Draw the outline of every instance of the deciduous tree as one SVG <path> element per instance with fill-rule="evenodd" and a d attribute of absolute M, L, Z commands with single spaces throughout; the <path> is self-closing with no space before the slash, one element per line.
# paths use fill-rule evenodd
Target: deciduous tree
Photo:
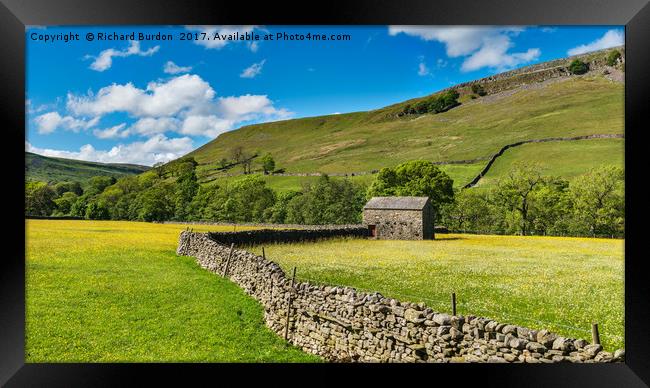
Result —
<path fill-rule="evenodd" d="M 452 202 L 454 198 L 453 181 L 448 175 L 431 162 L 427 161 L 420 160 L 416 161 L 410 161 L 399 165 L 393 168 L 384 168 L 380 170 L 377 177 L 368 190 L 368 197 L 377 196 L 425 196 L 429 197 L 435 214 L 439 213 L 440 207 L 444 204 Z"/>
<path fill-rule="evenodd" d="M 528 231 L 529 214 L 533 193 L 545 182 L 538 165 L 526 164 L 515 164 L 506 177 L 499 180 L 495 194 L 497 201 L 507 210 L 515 211 L 520 221 L 520 231 L 522 235 L 527 235 Z"/>

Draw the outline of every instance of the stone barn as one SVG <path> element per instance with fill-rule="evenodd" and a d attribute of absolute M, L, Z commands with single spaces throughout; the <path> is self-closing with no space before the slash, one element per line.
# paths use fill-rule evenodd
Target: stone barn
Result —
<path fill-rule="evenodd" d="M 374 197 L 363 207 L 363 224 L 367 226 L 371 237 L 378 239 L 413 240 L 434 239 L 434 229 L 433 210 L 429 198 L 425 197 L 399 196 L 401 197 Z"/>

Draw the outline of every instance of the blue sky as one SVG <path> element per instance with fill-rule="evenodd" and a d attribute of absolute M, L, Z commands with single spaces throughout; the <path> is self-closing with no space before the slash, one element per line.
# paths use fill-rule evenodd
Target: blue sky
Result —
<path fill-rule="evenodd" d="M 222 133 L 251 123 L 374 109 L 412 98 L 429 94 L 452 85 L 519 67 L 570 55 L 623 44 L 624 28 L 615 26 L 573 27 L 388 26 L 340 27 L 307 26 L 301 27 L 266 26 L 54 27 L 27 27 L 26 110 L 26 150 L 45 155 L 104 162 L 152 164 L 177 158 L 206 143 Z M 261 40 L 180 40 L 180 34 L 203 34 L 209 38 L 237 33 L 255 33 Z M 291 35 L 324 34 L 328 36 L 346 34 L 349 40 L 276 39 L 279 32 Z M 85 40 L 88 33 L 135 34 L 136 40 Z M 138 33 L 153 34 L 172 34 L 173 40 L 138 40 Z M 62 41 L 61 36 L 70 33 L 78 33 L 80 41 Z M 275 40 L 263 40 L 269 33 Z M 45 42 L 45 37 L 59 39 Z"/>

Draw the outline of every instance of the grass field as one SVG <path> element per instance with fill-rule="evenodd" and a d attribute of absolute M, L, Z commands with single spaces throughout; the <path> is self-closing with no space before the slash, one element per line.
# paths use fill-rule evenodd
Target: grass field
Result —
<path fill-rule="evenodd" d="M 279 192 L 294 191 L 300 191 L 304 185 L 315 182 L 318 178 L 317 176 L 294 176 L 264 175 L 260 174 L 263 178 L 267 186 Z M 484 164 L 478 163 L 474 164 L 440 165 L 438 166 L 441 170 L 446 172 L 454 181 L 454 187 L 460 188 L 472 180 L 481 170 L 484 166 Z M 369 186 L 375 178 L 375 174 L 350 176 L 346 178 L 363 185 Z M 242 175 L 240 176 L 221 177 L 208 183 L 211 184 L 224 185 L 246 177 Z M 332 179 L 346 179 L 345 177 L 333 176 Z"/>
<path fill-rule="evenodd" d="M 296 265 L 297 279 L 330 284 L 353 286 L 363 290 L 378 291 L 387 296 L 414 302 L 424 302 L 436 311 L 450 312 L 450 293 L 456 292 L 458 300 L 458 313 L 473 314 L 535 329 L 546 328 L 566 337 L 591 339 L 590 331 L 592 322 L 599 322 L 602 344 L 606 349 L 613 350 L 624 347 L 624 240 L 546 237 L 457 235 L 438 235 L 437 241 L 387 241 L 343 239 L 301 244 L 284 244 L 265 246 L 267 257 L 281 265 L 287 274 Z M 252 248 L 259 253 L 262 248 Z"/>
<path fill-rule="evenodd" d="M 175 256 L 178 235 L 185 225 L 155 224 L 131 222 L 28 220 L 27 225 L 26 292 L 26 362 L 228 362 L 319 361 L 314 357 L 288 345 L 263 325 L 262 307 L 233 283 L 198 267 L 193 258 Z M 457 292 L 459 314 L 474 314 L 533 328 L 547 328 L 567 337 L 590 339 L 590 323 L 598 321 L 604 348 L 611 350 L 624 347 L 623 240 L 543 237 L 455 235 L 438 235 L 437 241 L 384 241 L 341 239 L 313 243 L 266 245 L 266 256 L 287 270 L 297 265 L 297 280 L 347 285 L 405 300 L 425 303 L 436 311 L 449 312 L 449 294 Z M 193 229 L 201 231 L 234 230 L 230 227 L 194 225 Z"/>
<path fill-rule="evenodd" d="M 591 140 L 566 141 L 525 144 L 505 151 L 503 155 L 497 158 L 487 174 L 479 182 L 478 187 L 489 186 L 495 184 L 499 178 L 504 177 L 512 167 L 513 164 L 518 162 L 535 163 L 539 165 L 544 175 L 557 175 L 569 180 L 586 172 L 590 169 L 602 165 L 624 166 L 624 139 L 589 139 Z"/>
<path fill-rule="evenodd" d="M 278 176 L 258 174 L 263 178 L 267 186 L 279 192 L 292 191 L 290 190 L 298 191 L 302 189 L 304 185 L 316 182 L 319 177 L 317 176 Z M 247 177 L 243 175 L 238 176 L 222 177 L 208 183 L 210 184 L 225 185 Z M 350 176 L 348 179 L 354 182 L 369 185 L 374 178 L 374 175 L 361 175 L 359 176 Z M 344 177 L 333 176 L 332 179 L 347 179 Z"/>
<path fill-rule="evenodd" d="M 27 220 L 26 225 L 26 362 L 310 362 L 320 360 L 289 345 L 264 325 L 262 307 L 233 283 L 200 268 L 192 257 L 177 257 L 175 253 L 179 234 L 187 226 L 128 222 Z M 196 230 L 232 230 L 232 227 L 192 226 Z"/>
<path fill-rule="evenodd" d="M 520 162 L 539 164 L 543 174 L 558 176 L 570 180 L 577 176 L 585 173 L 591 169 L 603 165 L 624 166 L 624 139 L 590 139 L 575 141 L 560 141 L 526 144 L 506 150 L 503 155 L 497 158 L 487 174 L 481 179 L 476 187 L 486 187 L 494 185 L 499 179 L 505 176 L 515 163 Z M 437 166 L 446 173 L 454 180 L 454 187 L 461 188 L 481 172 L 487 161 L 481 163 L 442 165 Z M 304 184 L 313 182 L 319 177 L 311 176 L 284 176 L 262 175 L 268 186 L 279 192 L 291 190 L 300 190 Z M 376 175 L 359 175 L 349 177 L 352 181 L 368 185 L 374 180 Z M 222 184 L 243 178 L 243 176 L 217 178 L 213 183 Z M 341 177 L 332 177 L 336 179 L 345 179 Z"/>

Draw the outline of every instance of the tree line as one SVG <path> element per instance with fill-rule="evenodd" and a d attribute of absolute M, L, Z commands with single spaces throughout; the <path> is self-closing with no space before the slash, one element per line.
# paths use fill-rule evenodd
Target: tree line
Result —
<path fill-rule="evenodd" d="M 427 161 L 410 161 L 391 168 L 382 168 L 370 186 L 342 178 L 331 178 L 325 175 L 297 190 L 278 192 L 268 187 L 261 174 L 249 174 L 237 180 L 199 185 L 196 174 L 197 162 L 191 157 L 181 159 L 139 175 L 117 179 L 110 177 L 92 177 L 84 189 L 79 183 L 63 183 L 26 182 L 26 215 L 41 216 L 69 216 L 100 220 L 252 222 L 303 224 L 360 224 L 363 205 L 371 196 L 430 196 L 436 217 L 436 225 L 442 225 L 453 231 L 483 233 L 534 235 L 624 236 L 624 173 L 620 167 L 605 166 L 590 171 L 570 181 L 557 177 L 543 175 L 538 165 L 514 165 L 507 175 L 489 188 L 454 189 L 452 179 L 436 165 Z"/>
<path fill-rule="evenodd" d="M 459 94 L 454 88 L 438 95 L 435 95 L 424 98 L 413 104 L 408 103 L 404 107 L 398 114 L 398 116 L 417 114 L 434 113 L 441 113 L 461 104 L 458 102 Z"/>
<path fill-rule="evenodd" d="M 365 203 L 365 187 L 346 179 L 333 179 L 323 174 L 316 182 L 305 184 L 301 190 L 278 193 L 267 186 L 261 174 L 246 175 L 232 182 L 199 185 L 196 174 L 196 162 L 192 157 L 176 161 L 163 169 L 158 167 L 140 175 L 124 177 L 118 180 L 108 177 L 92 177 L 84 191 L 78 183 L 63 183 L 52 185 L 42 182 L 27 182 L 25 199 L 26 215 L 41 216 L 70 216 L 101 220 L 180 221 L 264 222 L 310 224 L 341 224 L 362 222 L 360 210 Z"/>
<path fill-rule="evenodd" d="M 452 202 L 446 204 L 441 214 L 443 224 L 453 231 L 501 234 L 612 237 L 623 237 L 625 220 L 624 181 L 624 172 L 622 168 L 614 166 L 603 166 L 596 168 L 569 181 L 562 178 L 543 175 L 541 168 L 537 165 L 519 164 L 514 166 L 507 175 L 490 188 L 470 188 L 459 191 Z"/>

